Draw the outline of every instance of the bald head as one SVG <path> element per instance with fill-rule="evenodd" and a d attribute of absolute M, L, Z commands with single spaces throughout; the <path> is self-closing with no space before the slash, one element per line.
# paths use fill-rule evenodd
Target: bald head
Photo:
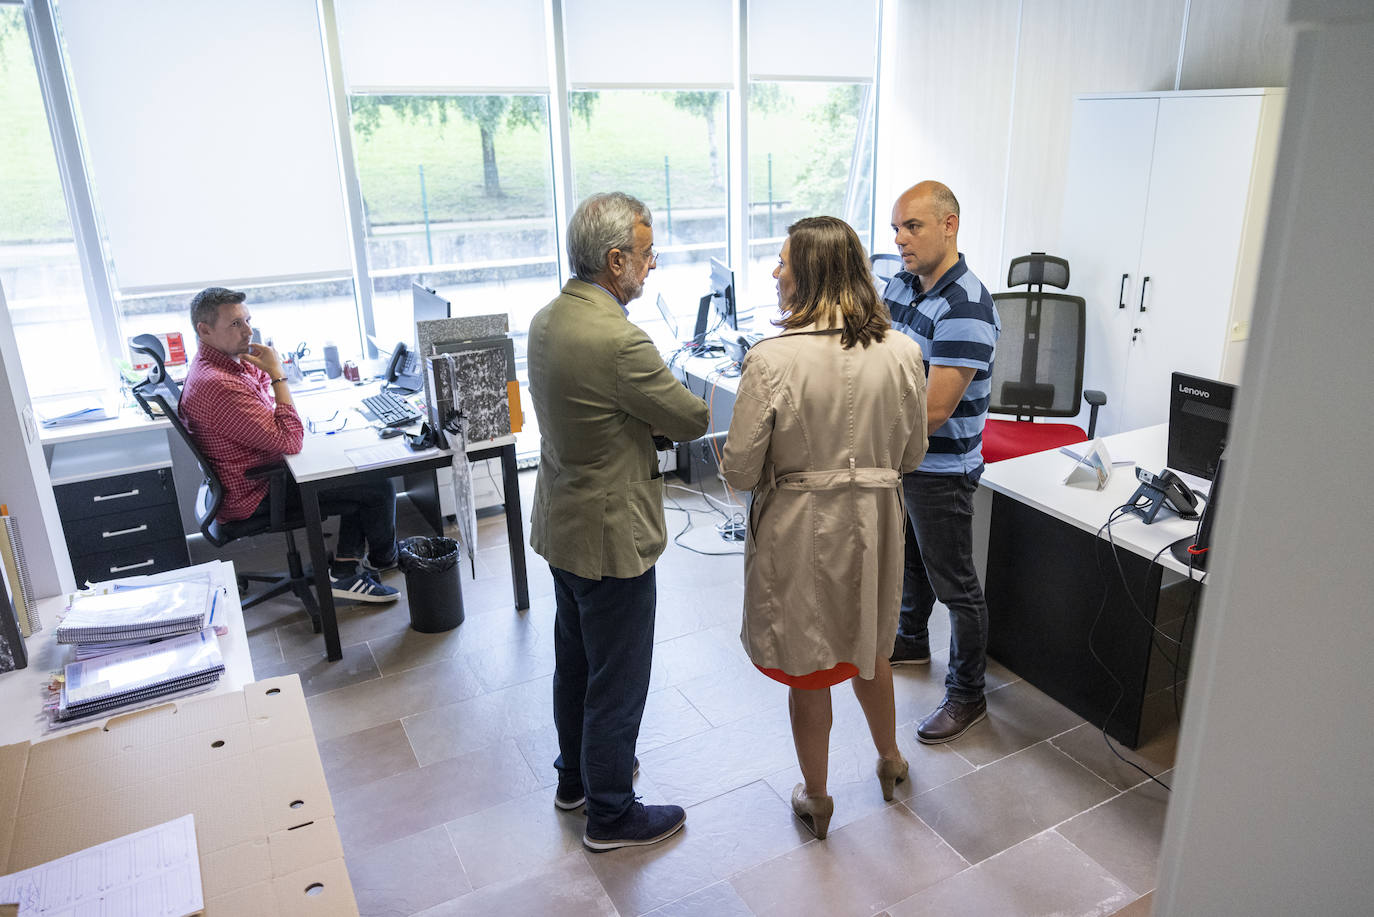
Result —
<path fill-rule="evenodd" d="M 958 259 L 957 235 L 960 217 L 958 201 L 948 187 L 937 181 L 922 181 L 901 194 L 892 208 L 892 224 L 896 246 L 906 271 L 918 275 L 923 289 L 929 289 Z"/>

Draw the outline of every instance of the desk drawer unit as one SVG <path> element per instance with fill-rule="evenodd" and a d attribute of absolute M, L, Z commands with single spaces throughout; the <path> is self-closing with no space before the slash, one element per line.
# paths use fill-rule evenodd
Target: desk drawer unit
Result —
<path fill-rule="evenodd" d="M 170 467 L 56 485 L 54 491 L 77 583 L 100 581 L 120 576 L 158 572 L 188 565 L 189 561 Z"/>

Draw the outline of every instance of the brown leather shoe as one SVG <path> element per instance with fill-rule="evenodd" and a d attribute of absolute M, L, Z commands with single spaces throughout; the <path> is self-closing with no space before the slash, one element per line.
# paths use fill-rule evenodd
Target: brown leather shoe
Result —
<path fill-rule="evenodd" d="M 975 702 L 958 702 L 947 697 L 938 707 L 919 724 L 916 735 L 919 741 L 925 744 L 939 744 L 949 742 L 960 737 L 973 725 L 985 718 L 987 709 L 985 697 Z"/>

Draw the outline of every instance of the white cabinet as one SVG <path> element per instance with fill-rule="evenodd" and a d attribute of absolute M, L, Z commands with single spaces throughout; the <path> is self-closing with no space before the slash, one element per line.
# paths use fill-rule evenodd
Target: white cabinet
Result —
<path fill-rule="evenodd" d="M 1170 373 L 1177 371 L 1234 382 L 1239 378 L 1272 179 L 1284 91 L 1255 89 L 1082 96 L 1075 100 L 1063 221 L 1057 253 L 1071 264 L 1070 292 L 1086 298 L 1088 317 L 1084 387 L 1105 390 L 1109 400 L 1098 420 L 1099 436 L 1168 421 Z"/>

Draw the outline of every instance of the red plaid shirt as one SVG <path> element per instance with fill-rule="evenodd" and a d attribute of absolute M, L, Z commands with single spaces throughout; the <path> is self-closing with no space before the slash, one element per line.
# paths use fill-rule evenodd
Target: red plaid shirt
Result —
<path fill-rule="evenodd" d="M 221 523 L 250 517 L 269 491 L 268 481 L 245 479 L 245 472 L 250 468 L 276 462 L 286 455 L 300 452 L 305 431 L 294 406 L 276 404 L 268 374 L 245 361 L 241 362 L 210 346 L 201 343 L 183 384 L 178 413 L 224 485 L 225 498 L 216 517 Z"/>

